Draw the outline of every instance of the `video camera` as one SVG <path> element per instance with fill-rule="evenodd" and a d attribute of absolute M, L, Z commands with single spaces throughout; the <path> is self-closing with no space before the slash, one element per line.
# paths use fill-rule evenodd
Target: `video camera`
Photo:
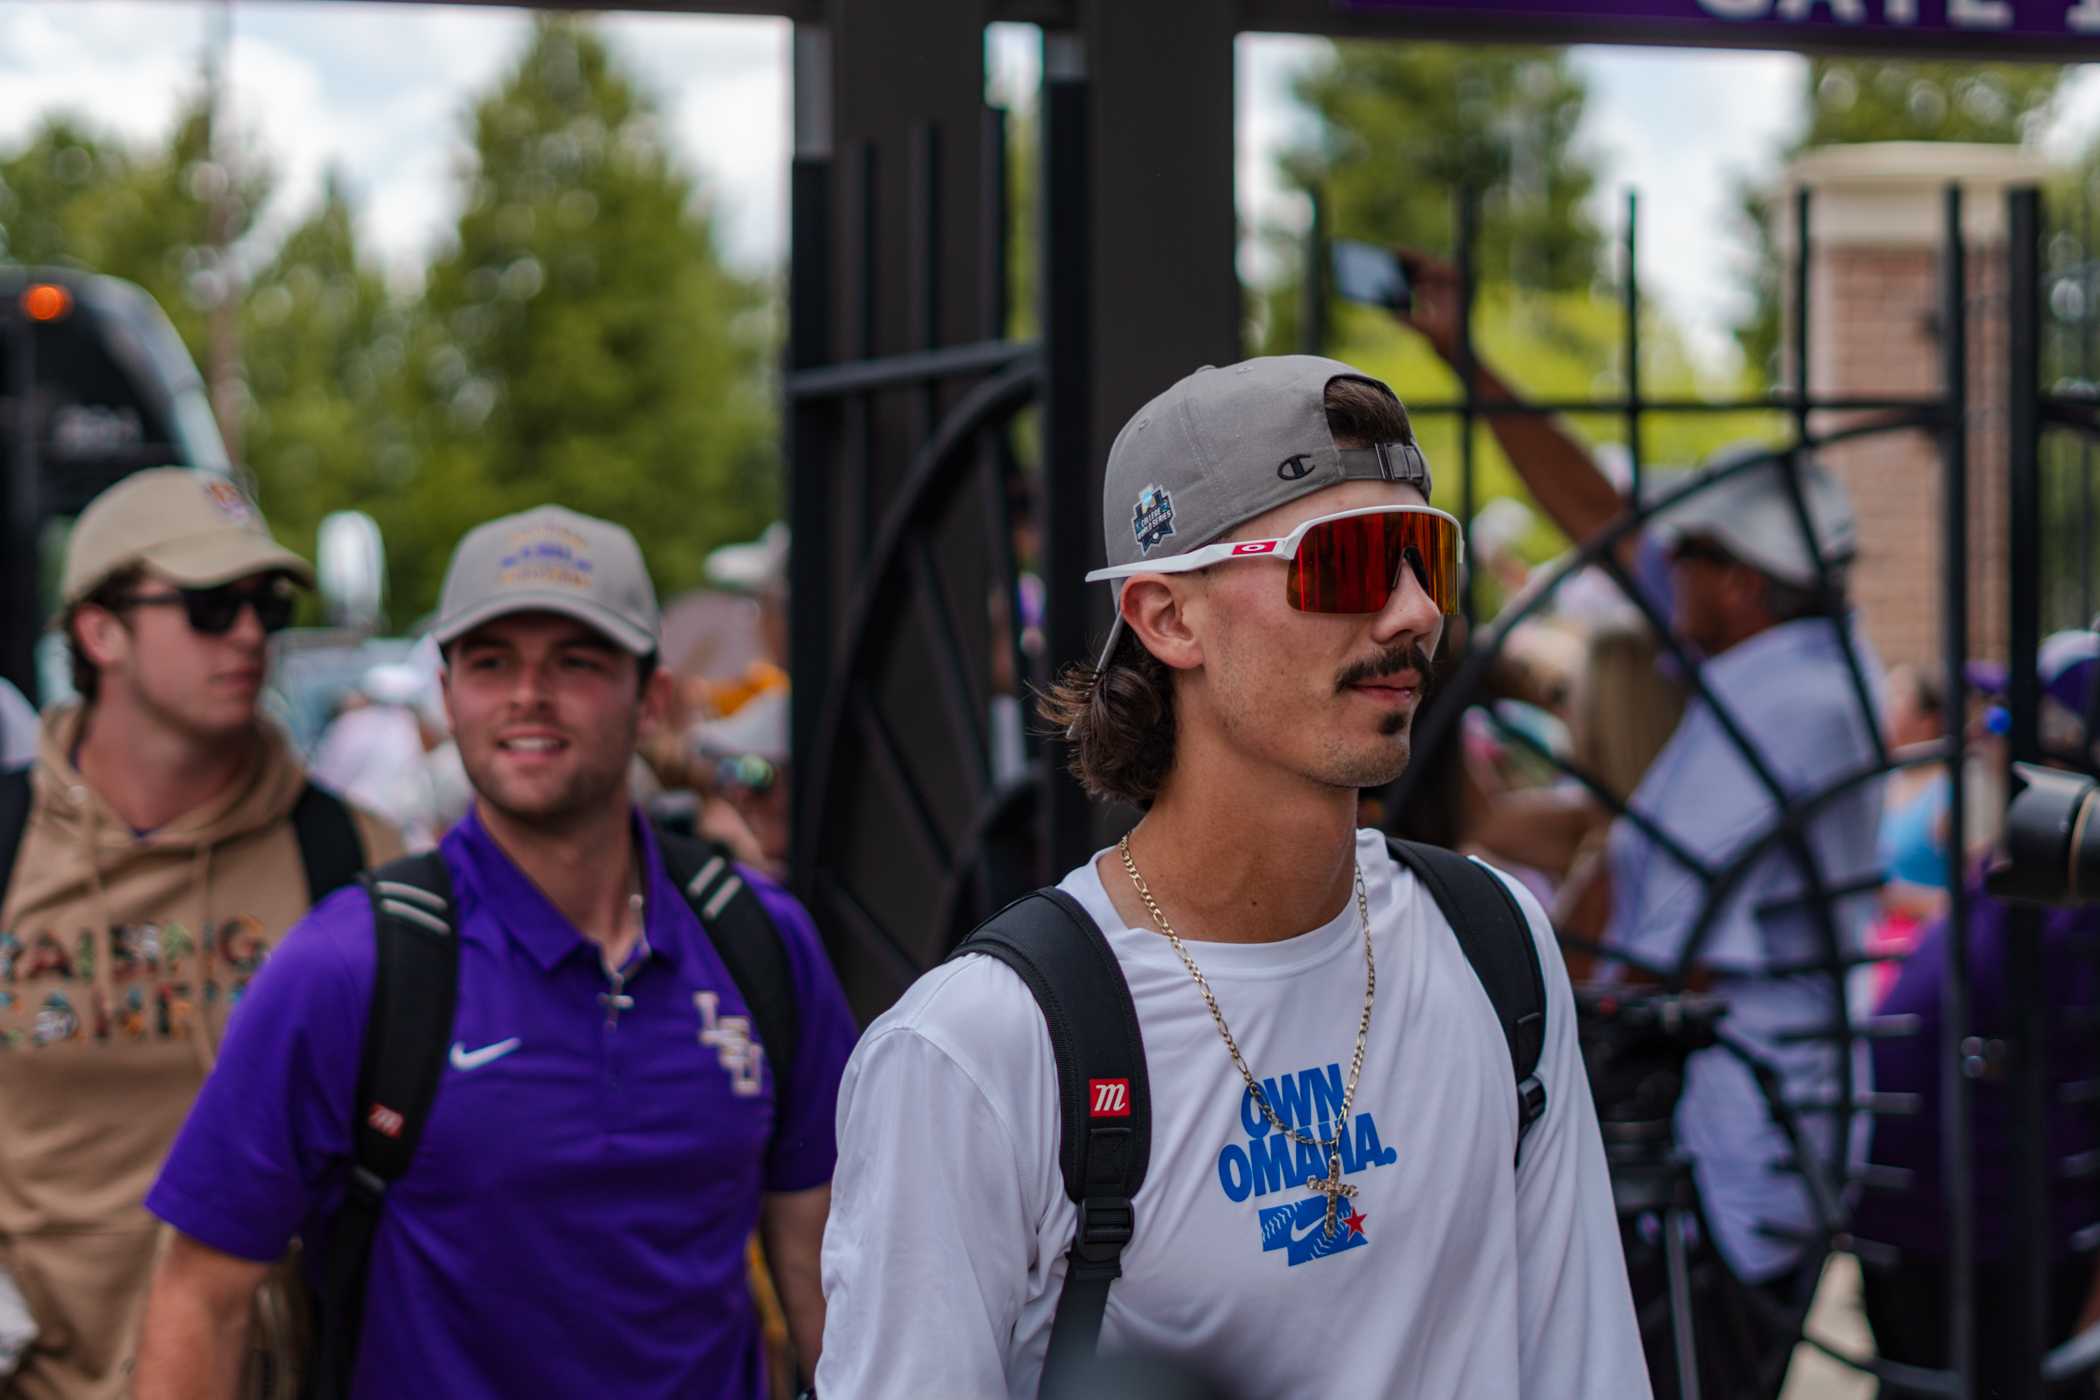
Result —
<path fill-rule="evenodd" d="M 1687 1059 L 1694 1053 L 1718 1044 L 1720 1023 L 1728 1009 L 1725 999 L 1699 994 L 1614 985 L 1592 985 L 1576 989 L 1579 1037 L 1608 1157 L 1615 1164 L 1635 1162 L 1670 1150 L 1672 1121 L 1683 1087 Z"/>
<path fill-rule="evenodd" d="M 2013 764 L 2014 795 L 2006 811 L 2005 856 L 1989 873 L 1985 886 L 1991 894 L 2010 900 L 2049 905 L 2100 904 L 2100 781 L 2086 774 L 2021 763 Z"/>

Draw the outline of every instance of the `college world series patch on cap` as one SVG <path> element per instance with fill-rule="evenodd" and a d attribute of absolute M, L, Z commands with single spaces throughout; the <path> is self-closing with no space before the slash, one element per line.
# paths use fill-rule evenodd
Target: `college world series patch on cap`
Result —
<path fill-rule="evenodd" d="M 1155 484 L 1146 486 L 1138 496 L 1133 517 L 1133 529 L 1140 552 L 1148 554 L 1166 538 L 1174 533 L 1174 509 L 1171 495 L 1163 488 Z"/>

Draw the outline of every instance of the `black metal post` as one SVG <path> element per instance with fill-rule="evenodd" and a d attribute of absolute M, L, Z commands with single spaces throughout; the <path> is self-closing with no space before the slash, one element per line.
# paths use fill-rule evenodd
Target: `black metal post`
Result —
<path fill-rule="evenodd" d="M 38 535 L 41 487 L 35 407 L 35 331 L 27 315 L 17 306 L 0 307 L 0 327 L 5 327 L 10 349 L 8 395 L 13 410 L 8 427 L 7 480 L 0 492 L 0 638 L 4 638 L 4 650 L 0 650 L 0 672 L 34 703 L 41 699 L 35 677 L 35 643 L 43 622 L 39 606 Z"/>
<path fill-rule="evenodd" d="M 925 352 L 937 349 L 941 343 L 941 292 L 943 256 L 941 163 L 944 150 L 939 125 L 925 122 L 913 129 L 911 183 L 915 294 L 912 304 L 914 347 Z M 929 380 L 921 386 L 915 400 L 912 440 L 921 443 L 931 436 L 939 412 L 941 387 L 938 381 Z"/>
<path fill-rule="evenodd" d="M 882 302 L 879 296 L 882 204 L 880 183 L 881 157 L 875 142 L 861 144 L 858 163 L 856 271 L 858 357 L 864 361 L 875 359 L 880 352 Z M 863 563 L 872 544 L 880 513 L 877 498 L 881 432 L 878 420 L 878 404 L 870 394 L 853 397 L 849 406 L 851 432 L 857 457 L 850 474 L 852 493 L 851 524 L 854 568 Z"/>
<path fill-rule="evenodd" d="M 1461 484 L 1461 504 L 1459 513 L 1469 566 L 1472 560 L 1472 530 L 1476 507 L 1476 366 L 1472 327 L 1477 272 L 1475 261 L 1479 216 L 1478 193 L 1469 186 L 1459 190 L 1456 217 L 1456 269 L 1458 284 L 1458 317 L 1457 372 L 1460 380 L 1459 445 Z M 1465 569 L 1462 602 L 1463 615 L 1470 626 L 1477 621 L 1477 565 Z"/>
<path fill-rule="evenodd" d="M 984 171 L 981 183 L 986 237 L 980 261 L 980 303 L 984 309 L 979 334 L 986 341 L 1002 340 L 1012 333 L 1011 318 L 1012 298 L 1008 263 L 1011 241 L 1010 162 L 1008 148 L 1008 114 L 1004 108 L 988 106 L 983 110 L 984 134 L 982 144 Z"/>
<path fill-rule="evenodd" d="M 1810 233 L 1811 193 L 1805 186 L 1796 192 L 1794 204 L 1793 331 L 1793 361 L 1795 437 L 1797 442 L 1806 441 L 1809 435 L 1809 357 Z"/>
<path fill-rule="evenodd" d="M 1089 86 L 1077 38 L 1046 38 L 1041 115 L 1043 131 L 1040 195 L 1039 286 L 1044 371 L 1042 479 L 1046 649 L 1057 665 L 1090 654 L 1089 598 L 1084 576 L 1096 554 L 1101 503 L 1093 490 L 1090 381 L 1091 213 L 1087 170 Z M 1080 863 L 1094 849 L 1092 809 L 1085 794 L 1064 769 L 1069 745 L 1055 735 L 1045 745 L 1045 880 Z"/>
<path fill-rule="evenodd" d="M 2100 373 L 2095 361 L 2095 295 L 2100 289 L 2094 278 L 2093 217 L 2090 181 L 2080 182 L 2081 223 L 2078 270 L 2080 296 L 2078 318 L 2075 325 L 2082 392 L 2093 394 L 2096 373 Z M 2080 498 L 2079 569 L 2080 627 L 2092 627 L 2094 620 L 2093 550 L 2095 521 L 2094 465 L 2093 440 L 2089 434 L 2080 433 L 2078 486 Z M 2091 734 L 2094 704 L 2100 704 L 2100 687 L 2088 707 L 2088 730 Z"/>
<path fill-rule="evenodd" d="M 1622 286 L 1624 324 L 1626 401 L 1624 423 L 1630 471 L 1630 499 L 1637 504 L 1642 498 L 1643 459 L 1642 438 L 1641 346 L 1639 321 L 1638 228 L 1638 192 L 1629 189 L 1626 196 Z"/>
<path fill-rule="evenodd" d="M 1321 190 L 1315 186 L 1307 191 L 1310 208 L 1310 219 L 1304 256 L 1300 335 L 1300 344 L 1304 354 L 1325 355 L 1330 342 L 1328 268 L 1328 231 L 1325 199 Z"/>
<path fill-rule="evenodd" d="M 788 511 L 791 524 L 789 641 L 794 684 L 790 692 L 792 752 L 802 758 L 813 752 L 825 696 L 830 688 L 833 589 L 832 556 L 839 415 L 835 399 L 790 396 L 785 406 L 785 445 L 788 467 Z M 831 244 L 831 160 L 818 156 L 798 156 L 792 161 L 787 361 L 791 373 L 824 365 L 830 356 Z M 809 897 L 814 877 L 815 798 L 808 790 L 810 772 L 806 763 L 798 763 L 793 771 L 792 872 L 797 890 Z"/>
<path fill-rule="evenodd" d="M 2010 483 L 2009 696 L 2012 759 L 2031 762 L 2040 759 L 2037 659 L 2040 615 L 2040 531 L 2039 241 L 2041 236 L 2039 191 L 2030 187 L 2008 193 L 2008 464 Z M 2006 973 L 2006 1005 L 2027 1012 L 2007 1026 L 2014 1147 L 2011 1309 L 2006 1315 L 2019 1395 L 2042 1399 L 2040 1368 L 2047 1346 L 2050 1179 L 2047 1154 L 2047 1018 L 2041 963 L 2039 910 L 2014 908 L 2009 922 Z"/>
<path fill-rule="evenodd" d="M 1974 1289 L 1975 1226 L 1972 1189 L 1971 1084 L 1964 1047 L 1970 1022 L 1968 902 L 1963 874 L 1965 782 L 1962 716 L 1966 715 L 1966 659 L 1968 654 L 1967 421 L 1967 367 L 1966 280 L 1960 186 L 1949 186 L 1944 196 L 1945 230 L 1941 269 L 1942 372 L 1946 411 L 1940 434 L 1942 461 L 1942 626 L 1947 723 L 1955 747 L 1948 768 L 1947 843 L 1950 877 L 1942 988 L 1941 1082 L 1943 1103 L 1941 1149 L 1949 1231 L 1949 1356 L 1958 1400 L 1974 1395 Z"/>

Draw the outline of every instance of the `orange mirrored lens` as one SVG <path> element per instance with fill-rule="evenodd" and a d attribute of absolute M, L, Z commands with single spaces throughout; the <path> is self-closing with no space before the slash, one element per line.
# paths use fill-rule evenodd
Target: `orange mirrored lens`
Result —
<path fill-rule="evenodd" d="M 1313 525 L 1301 542 L 1288 575 L 1287 596 L 1291 606 L 1301 611 L 1327 613 L 1370 613 L 1384 609 L 1405 568 L 1411 568 L 1422 589 L 1444 614 L 1458 612 L 1461 543 L 1456 525 L 1444 516 L 1420 512 L 1398 512 L 1345 517 Z"/>

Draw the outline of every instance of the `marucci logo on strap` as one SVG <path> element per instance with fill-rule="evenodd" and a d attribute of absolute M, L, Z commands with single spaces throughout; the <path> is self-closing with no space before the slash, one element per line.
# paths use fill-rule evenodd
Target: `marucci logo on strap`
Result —
<path fill-rule="evenodd" d="M 1129 1083 L 1127 1079 L 1093 1079 L 1089 1081 L 1090 1116 L 1095 1118 L 1112 1117 L 1130 1117 Z"/>

